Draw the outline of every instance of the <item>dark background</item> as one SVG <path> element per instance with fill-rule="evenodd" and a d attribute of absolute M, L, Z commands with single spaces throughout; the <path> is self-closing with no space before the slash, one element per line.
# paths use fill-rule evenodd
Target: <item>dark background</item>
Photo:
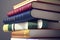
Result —
<path fill-rule="evenodd" d="M 2 21 L 4 18 L 7 18 L 7 12 L 8 12 L 13 9 L 13 5 L 16 4 L 22 1 L 21 0 L 0 0 L 0 40 L 9 40 L 11 38 L 11 32 L 4 32 L 2 31 L 2 27 L 3 27 L 3 21 Z M 60 37 L 60 30 L 46 30 L 47 31 L 41 30 L 42 33 L 41 34 L 46 34 L 46 32 L 50 32 L 51 34 L 50 35 L 52 35 L 53 37 Z M 48 28 L 54 27 L 53 28 L 57 28 L 57 26 L 55 24 L 57 23 L 51 23 L 50 21 L 48 24 L 49 27 Z M 60 23 L 58 24 L 58 28 L 60 28 Z M 57 39 L 54 39 L 54 40 L 57 40 Z M 48 36 L 49 34 L 47 34 Z M 53 26 L 52 25 L 53 25 Z M 55 25 L 55 26 L 54 25 Z M 45 33 L 44 32 L 45 32 Z M 51 39 L 50 40 L 51 40 Z M 53 40 L 53 39 L 52 40 Z"/>

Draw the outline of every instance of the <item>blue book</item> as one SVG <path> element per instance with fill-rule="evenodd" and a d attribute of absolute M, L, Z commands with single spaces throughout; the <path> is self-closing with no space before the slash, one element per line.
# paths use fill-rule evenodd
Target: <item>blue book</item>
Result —
<path fill-rule="evenodd" d="M 6 24 L 17 23 L 32 21 L 33 19 L 33 21 L 36 20 L 40 19 L 53 21 L 58 21 L 56 22 L 60 21 L 60 14 L 58 13 L 50 12 L 41 10 L 33 9 L 31 10 L 29 10 L 19 14 L 5 19 L 2 21 Z"/>
<path fill-rule="evenodd" d="M 29 14 L 31 14 L 31 10 L 27 10 L 29 11 L 26 11 L 20 14 L 7 18 L 6 18 L 2 21 L 6 24 L 7 24 L 10 23 L 8 24 L 15 23 L 24 22 L 29 21 L 35 19 L 33 20 L 37 19 L 33 17 Z"/>

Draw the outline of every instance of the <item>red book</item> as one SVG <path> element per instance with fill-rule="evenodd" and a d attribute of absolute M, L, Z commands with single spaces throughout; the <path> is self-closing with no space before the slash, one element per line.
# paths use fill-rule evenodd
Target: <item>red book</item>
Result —
<path fill-rule="evenodd" d="M 42 10 L 42 9 L 46 11 L 55 12 L 60 13 L 60 4 L 48 2 L 46 2 L 38 0 L 37 2 L 33 2 L 25 5 L 13 10 L 8 13 L 8 16 L 12 16 L 20 13 L 30 9 L 33 8 L 34 8 Z"/>
<path fill-rule="evenodd" d="M 13 10 L 9 12 L 8 11 L 8 16 L 12 16 L 20 13 L 28 10 L 31 9 L 31 3 L 27 4 L 23 6 Z"/>

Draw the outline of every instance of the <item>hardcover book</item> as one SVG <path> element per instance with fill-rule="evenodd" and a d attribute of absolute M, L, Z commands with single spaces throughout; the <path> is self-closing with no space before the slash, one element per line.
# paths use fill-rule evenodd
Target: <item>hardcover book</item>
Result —
<path fill-rule="evenodd" d="M 13 10 L 7 13 L 9 14 L 6 14 L 10 17 L 16 15 L 24 12 L 31 9 L 31 3 L 27 4 L 23 6 Z"/>
<path fill-rule="evenodd" d="M 30 39 L 32 38 L 28 39 L 24 38 L 26 39 L 18 38 L 11 38 L 11 40 L 41 40 L 39 39 Z"/>
<path fill-rule="evenodd" d="M 39 1 L 32 2 L 25 5 L 21 7 L 15 9 L 9 12 L 8 11 L 8 16 L 11 16 L 16 15 L 20 13 L 33 8 L 42 10 L 52 12 L 60 13 L 60 4 L 51 3 L 38 0 Z M 15 7 L 14 6 L 14 8 L 15 8 Z"/>
<path fill-rule="evenodd" d="M 43 2 L 32 2 L 32 8 L 34 8 L 47 11 L 53 12 L 60 13 L 60 5 L 52 4 L 47 3 Z"/>
<path fill-rule="evenodd" d="M 18 8 L 24 5 L 34 1 L 45 2 L 46 3 L 55 4 L 60 5 L 60 0 L 26 0 L 26 1 L 19 3 L 13 6 L 14 9 Z"/>
<path fill-rule="evenodd" d="M 19 23 L 29 21 L 33 19 L 36 19 L 34 18 L 30 15 L 31 11 L 32 10 L 28 10 L 28 11 L 22 13 L 18 15 L 7 18 L 2 21 L 6 24 L 10 23 L 9 24 L 14 23 L 18 23 L 21 22 Z"/>
<path fill-rule="evenodd" d="M 25 5 L 34 1 L 38 1 L 36 0 L 26 0 L 13 6 L 14 9 L 21 7 Z"/>
<path fill-rule="evenodd" d="M 15 16 L 7 18 L 2 21 L 6 24 L 10 23 L 8 24 L 15 23 L 21 22 L 19 23 L 29 21 L 33 19 L 34 19 L 34 20 L 38 18 L 38 19 L 51 20 L 56 21 L 60 21 L 60 14 L 58 13 L 45 11 L 43 10 L 32 9 L 32 10 L 27 11 Z"/>
<path fill-rule="evenodd" d="M 20 34 L 19 33 L 21 32 L 17 32 L 19 35 L 16 36 L 12 35 L 10 36 L 13 38 L 55 38 L 60 37 L 60 33 L 58 34 L 53 32 L 57 31 L 58 30 L 39 30 L 35 29 L 37 30 L 29 30 L 29 34 L 28 32 L 29 36 L 22 36 L 24 37 L 20 36 Z M 58 32 L 59 32 L 60 31 L 58 31 Z"/>

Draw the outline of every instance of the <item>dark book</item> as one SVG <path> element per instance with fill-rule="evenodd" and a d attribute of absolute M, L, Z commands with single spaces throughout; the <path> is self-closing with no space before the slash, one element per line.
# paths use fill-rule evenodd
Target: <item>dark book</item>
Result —
<path fill-rule="evenodd" d="M 8 24 L 13 23 L 24 22 L 37 19 L 38 17 L 38 19 L 49 20 L 56 21 L 60 21 L 60 14 L 59 13 L 49 12 L 41 10 L 34 9 L 27 11 L 15 16 L 7 18 L 2 21 L 6 24 L 10 23 Z"/>
<path fill-rule="evenodd" d="M 29 11 L 26 11 L 20 14 L 10 17 L 4 19 L 3 22 L 6 24 L 17 23 L 19 23 L 29 21 L 35 19 L 33 20 L 37 19 L 35 18 L 30 15 L 31 14 L 31 10 L 27 10 Z"/>

